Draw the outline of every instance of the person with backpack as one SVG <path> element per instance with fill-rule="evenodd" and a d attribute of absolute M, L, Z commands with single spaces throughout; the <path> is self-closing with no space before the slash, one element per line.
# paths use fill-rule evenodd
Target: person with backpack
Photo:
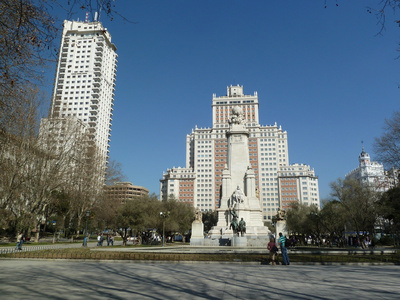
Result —
<path fill-rule="evenodd" d="M 279 243 L 281 250 L 283 262 L 283 265 L 290 265 L 290 261 L 287 253 L 286 242 L 286 238 L 280 231 L 279 236 L 278 243 Z"/>
<path fill-rule="evenodd" d="M 275 265 L 275 259 L 278 254 L 278 248 L 275 242 L 275 239 L 272 237 L 270 240 L 270 241 L 267 246 L 267 248 L 269 251 L 269 262 L 272 264 L 270 265 Z"/>

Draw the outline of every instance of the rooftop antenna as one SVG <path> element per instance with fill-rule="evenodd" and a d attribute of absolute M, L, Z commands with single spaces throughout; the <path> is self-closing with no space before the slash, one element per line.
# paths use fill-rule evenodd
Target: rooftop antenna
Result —
<path fill-rule="evenodd" d="M 96 10 L 94 17 L 94 20 L 96 23 L 97 19 L 98 14 Z"/>
<path fill-rule="evenodd" d="M 88 23 L 88 20 L 89 12 L 86 12 L 85 21 L 85 23 Z"/>

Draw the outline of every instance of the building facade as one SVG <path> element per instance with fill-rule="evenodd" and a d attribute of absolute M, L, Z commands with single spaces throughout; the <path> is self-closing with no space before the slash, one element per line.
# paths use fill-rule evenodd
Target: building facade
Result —
<path fill-rule="evenodd" d="M 398 184 L 398 170 L 392 169 L 388 171 L 384 171 L 384 166 L 378 162 L 371 161 L 370 155 L 366 152 L 363 147 L 358 159 L 359 161 L 359 166 L 347 174 L 346 173 L 345 179 L 355 179 L 361 183 L 371 187 L 380 192 L 384 192 Z"/>
<path fill-rule="evenodd" d="M 278 182 L 281 208 L 285 210 L 289 208 L 292 204 L 297 203 L 308 205 L 312 205 L 320 207 L 319 195 L 318 180 L 313 169 L 310 168 L 310 166 L 301 164 L 294 164 L 287 166 L 282 166 L 278 172 Z"/>
<path fill-rule="evenodd" d="M 128 201 L 133 200 L 136 198 L 149 195 L 149 191 L 148 189 L 141 186 L 136 186 L 131 183 L 132 182 L 116 182 L 112 185 L 105 185 L 104 188 L 106 196 L 116 201 L 124 202 Z"/>
<path fill-rule="evenodd" d="M 242 85 L 231 86 L 227 87 L 227 95 L 219 97 L 214 94 L 212 100 L 212 127 L 206 128 L 195 128 L 186 138 L 186 166 L 184 170 L 192 175 L 190 184 L 193 185 L 193 206 L 203 211 L 212 211 L 220 206 L 222 174 L 227 163 L 227 140 L 226 133 L 228 129 L 233 107 L 240 107 L 243 114 L 244 124 L 249 131 L 248 148 L 249 160 L 255 173 L 257 192 L 263 212 L 263 217 L 265 221 L 271 220 L 276 213 L 278 208 L 282 208 L 281 201 L 278 174 L 282 167 L 289 165 L 289 158 L 287 132 L 282 130 L 276 123 L 272 125 L 259 125 L 259 104 L 257 91 L 252 95 L 244 95 Z M 181 176 L 174 176 L 174 186 L 171 187 L 169 170 L 160 181 L 160 199 L 167 199 L 172 193 L 176 199 L 181 199 L 181 194 L 178 188 Z M 316 185 L 312 203 L 319 203 L 318 178 L 314 176 Z"/>
<path fill-rule="evenodd" d="M 108 159 L 115 86 L 117 57 L 115 45 L 111 43 L 111 34 L 98 21 L 90 22 L 69 21 L 65 20 L 63 26 L 60 51 L 56 73 L 54 92 L 52 98 L 49 119 L 56 119 L 61 120 L 65 119 L 78 120 L 86 126 L 89 144 L 95 146 L 104 172 Z M 51 124 L 50 120 L 41 123 Z"/>

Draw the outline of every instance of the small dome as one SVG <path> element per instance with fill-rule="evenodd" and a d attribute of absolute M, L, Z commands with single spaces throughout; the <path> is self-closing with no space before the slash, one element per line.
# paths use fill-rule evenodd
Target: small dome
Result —
<path fill-rule="evenodd" d="M 362 151 L 359 156 L 359 161 L 360 163 L 365 162 L 369 162 L 370 160 L 370 155 L 366 152 L 365 151 L 363 146 Z"/>

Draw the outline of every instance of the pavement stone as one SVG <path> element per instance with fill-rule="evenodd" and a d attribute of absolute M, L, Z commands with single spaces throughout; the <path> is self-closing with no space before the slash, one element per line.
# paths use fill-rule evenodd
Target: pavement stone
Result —
<path fill-rule="evenodd" d="M 42 260 L 18 259 L 7 260 L 0 261 L 0 299 L 175 299 L 399 299 L 400 267 L 391 265 L 306 265 L 274 266 L 257 264 L 231 263 L 185 263 L 108 261 Z"/>

